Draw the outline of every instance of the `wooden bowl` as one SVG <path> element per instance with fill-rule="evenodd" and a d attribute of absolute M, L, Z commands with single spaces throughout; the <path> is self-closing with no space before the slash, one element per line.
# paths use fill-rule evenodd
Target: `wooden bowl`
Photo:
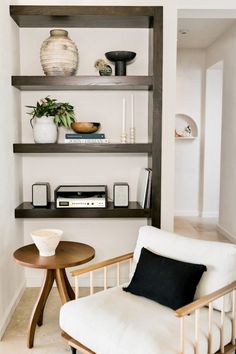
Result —
<path fill-rule="evenodd" d="M 72 130 L 77 133 L 93 133 L 97 131 L 100 127 L 100 123 L 96 122 L 73 122 L 71 125 Z"/>

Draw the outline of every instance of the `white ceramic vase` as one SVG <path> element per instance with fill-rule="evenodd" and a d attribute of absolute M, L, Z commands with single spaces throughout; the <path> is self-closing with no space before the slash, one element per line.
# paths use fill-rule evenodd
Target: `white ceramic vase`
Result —
<path fill-rule="evenodd" d="M 33 135 L 35 143 L 42 143 L 40 144 L 47 143 L 53 143 L 57 142 L 58 134 L 58 129 L 55 123 L 54 122 L 54 117 L 50 117 L 42 116 L 44 117 L 36 118 L 34 119 L 33 128 Z"/>
<path fill-rule="evenodd" d="M 39 251 L 40 256 L 45 256 L 43 257 L 51 256 L 55 255 L 55 250 L 59 243 L 63 233 L 63 231 L 58 229 L 40 229 L 31 232 L 31 236 L 35 244 Z"/>
<path fill-rule="evenodd" d="M 40 59 L 41 63 L 44 73 L 48 76 L 68 76 L 75 75 L 78 67 L 78 50 L 75 44 L 68 36 L 68 31 L 60 29 L 50 30 L 50 37 L 44 41 L 41 47 L 40 54 Z"/>

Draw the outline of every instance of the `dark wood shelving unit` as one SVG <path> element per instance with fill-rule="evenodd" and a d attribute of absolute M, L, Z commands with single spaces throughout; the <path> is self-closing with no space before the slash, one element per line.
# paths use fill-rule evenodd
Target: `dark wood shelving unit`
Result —
<path fill-rule="evenodd" d="M 112 144 L 108 143 L 104 144 L 100 143 L 94 144 L 87 144 L 65 143 L 63 144 L 13 144 L 13 152 L 16 153 L 151 153 L 152 149 L 152 144 Z"/>
<path fill-rule="evenodd" d="M 130 202 L 128 208 L 114 208 L 113 203 L 108 201 L 108 208 L 94 209 L 59 209 L 55 208 L 55 204 L 53 202 L 47 207 L 33 207 L 30 202 L 24 202 L 18 206 L 15 210 L 15 217 L 18 218 L 147 218 L 151 217 L 151 210 L 141 208 L 137 202 Z"/>
<path fill-rule="evenodd" d="M 148 76 L 80 76 L 62 77 L 44 76 L 12 76 L 12 86 L 24 91 L 43 90 L 111 90 L 152 90 L 152 77 Z"/>
<path fill-rule="evenodd" d="M 149 52 L 148 75 L 144 76 L 113 76 L 109 77 L 89 76 L 56 77 L 36 76 L 12 76 L 12 86 L 24 91 L 31 90 L 121 90 L 148 90 L 148 144 L 58 144 L 14 144 L 13 151 L 17 153 L 125 153 L 148 153 L 148 167 L 152 168 L 151 209 L 141 209 L 136 202 L 131 202 L 129 208 L 115 209 L 110 203 L 107 209 L 100 210 L 96 209 L 65 209 L 55 209 L 52 203 L 49 208 L 33 208 L 30 203 L 22 203 L 15 211 L 16 218 L 23 218 L 56 217 L 60 218 L 71 217 L 109 217 L 113 218 L 134 217 L 143 217 L 148 218 L 153 226 L 160 227 L 161 209 L 161 148 L 162 116 L 162 73 L 163 31 L 163 8 L 159 6 L 45 6 L 11 5 L 10 10 L 10 15 L 19 27 L 32 28 L 108 28 L 145 28 L 149 30 Z"/>

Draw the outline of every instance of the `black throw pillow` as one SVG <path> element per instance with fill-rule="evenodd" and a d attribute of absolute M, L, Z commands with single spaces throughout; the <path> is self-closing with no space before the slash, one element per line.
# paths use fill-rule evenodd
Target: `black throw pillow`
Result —
<path fill-rule="evenodd" d="M 161 256 L 152 252 L 145 248 L 142 248 L 140 257 L 133 277 L 129 285 L 122 289 L 133 294 L 143 296 L 175 310 L 193 301 L 194 295 L 198 284 L 203 273 L 207 269 L 205 265 L 184 262 Z"/>

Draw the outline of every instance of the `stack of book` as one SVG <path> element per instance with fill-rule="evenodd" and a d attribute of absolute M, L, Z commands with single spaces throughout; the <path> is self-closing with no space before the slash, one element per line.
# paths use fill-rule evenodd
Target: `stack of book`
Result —
<path fill-rule="evenodd" d="M 138 182 L 137 193 L 137 201 L 139 205 L 143 208 L 150 208 L 151 196 L 151 188 L 152 174 L 152 170 L 149 168 L 144 168 L 142 169 L 141 169 Z"/>
<path fill-rule="evenodd" d="M 66 133 L 65 136 L 65 140 L 64 138 L 65 143 L 108 143 L 108 139 L 105 138 L 105 134 L 103 133 L 90 133 L 86 134 L 74 133 Z"/>

